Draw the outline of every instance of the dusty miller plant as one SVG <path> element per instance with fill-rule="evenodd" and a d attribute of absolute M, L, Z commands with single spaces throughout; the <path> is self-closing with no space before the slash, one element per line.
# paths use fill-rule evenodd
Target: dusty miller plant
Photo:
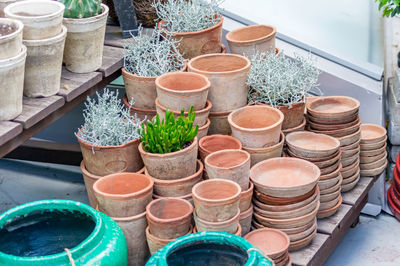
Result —
<path fill-rule="evenodd" d="M 170 0 L 163 2 L 155 0 L 152 5 L 155 9 L 158 17 L 164 21 L 163 28 L 170 32 L 191 32 L 198 31 L 209 28 L 216 25 L 220 20 L 221 10 L 219 6 L 224 0 L 211 0 L 207 1 L 195 0 Z"/>
<path fill-rule="evenodd" d="M 82 140 L 94 146 L 108 146 L 121 145 L 135 139 L 140 138 L 141 132 L 141 125 L 143 121 L 137 118 L 136 113 L 133 117 L 128 109 L 123 105 L 118 97 L 118 92 L 110 91 L 106 88 L 101 96 L 97 91 L 97 101 L 88 97 L 85 103 L 86 108 L 83 112 L 84 119 L 84 123 L 75 135 Z M 130 105 L 131 107 L 135 101 L 131 100 Z"/>
<path fill-rule="evenodd" d="M 162 33 L 157 29 L 155 28 L 151 35 L 146 35 L 143 31 L 142 27 L 139 27 L 138 36 L 132 36 L 131 40 L 125 43 L 124 48 L 124 68 L 129 72 L 136 75 L 149 77 L 161 75 L 165 73 L 179 71 L 184 67 L 184 59 L 177 49 L 178 41 L 173 40 L 168 34 Z"/>
<path fill-rule="evenodd" d="M 292 104 L 304 101 L 304 96 L 313 89 L 316 88 L 320 71 L 316 68 L 315 63 L 311 55 L 304 57 L 296 55 L 294 59 L 291 59 L 282 54 L 280 56 L 276 56 L 275 50 L 268 53 L 255 53 L 251 60 L 252 65 L 247 84 L 250 88 L 249 93 L 249 102 L 254 103 L 260 102 L 270 105 L 274 107 L 284 105 L 292 106 Z"/>

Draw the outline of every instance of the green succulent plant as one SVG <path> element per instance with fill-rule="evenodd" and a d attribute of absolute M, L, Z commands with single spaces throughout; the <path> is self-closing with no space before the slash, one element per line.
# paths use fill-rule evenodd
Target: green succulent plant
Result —
<path fill-rule="evenodd" d="M 196 137 L 198 130 L 198 125 L 193 128 L 193 124 L 195 117 L 195 113 L 193 110 L 193 106 L 190 107 L 187 117 L 185 118 L 183 108 L 181 111 L 180 116 L 175 119 L 174 114 L 167 109 L 165 115 L 165 119 L 161 120 L 158 114 L 153 120 L 142 124 L 141 137 L 143 147 L 146 152 L 163 154 L 181 150 L 185 145 Z"/>
<path fill-rule="evenodd" d="M 102 1 L 100 0 L 57 0 L 60 2 L 64 4 L 65 6 L 64 17 L 67 18 L 79 18 L 77 19 L 92 17 L 98 15 L 102 12 L 102 5 L 101 7 Z"/>

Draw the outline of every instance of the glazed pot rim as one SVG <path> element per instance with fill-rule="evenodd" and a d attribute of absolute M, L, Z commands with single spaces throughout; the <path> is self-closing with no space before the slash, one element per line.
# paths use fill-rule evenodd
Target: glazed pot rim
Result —
<path fill-rule="evenodd" d="M 76 134 L 78 135 L 77 137 L 79 144 L 80 144 L 86 148 L 88 149 L 99 150 L 118 149 L 124 148 L 127 146 L 131 145 L 136 142 L 141 142 L 141 139 L 139 138 L 131 140 L 130 141 L 120 145 L 102 146 L 98 146 L 92 145 L 81 139 L 79 136 L 81 134 L 81 130 L 80 128 Z"/>
<path fill-rule="evenodd" d="M 203 114 L 207 113 L 211 110 L 212 106 L 212 105 L 211 101 L 207 100 L 204 108 L 197 111 L 194 111 L 196 115 L 197 118 L 199 114 Z M 157 97 L 155 101 L 157 107 L 159 107 L 165 113 L 167 108 L 160 103 L 158 97 Z M 181 112 L 176 110 L 168 109 L 171 112 L 175 114 L 173 115 L 180 115 Z M 188 111 L 185 111 L 184 114 L 184 116 L 188 115 Z"/>
<path fill-rule="evenodd" d="M 236 220 L 239 221 L 240 219 L 240 209 L 238 208 L 237 212 L 234 216 L 229 219 L 223 221 L 215 222 L 208 221 L 201 218 L 197 215 L 195 209 L 193 212 L 193 216 L 195 221 L 198 221 L 204 224 L 217 227 L 224 226 L 233 222 Z"/>
<path fill-rule="evenodd" d="M 210 151 L 203 147 L 204 142 L 205 142 L 212 137 L 216 138 L 229 139 L 238 144 L 238 146 L 241 146 L 237 149 L 242 149 L 242 145 L 240 141 L 234 137 L 229 135 L 217 134 L 211 134 L 213 135 L 208 135 L 199 140 L 199 150 L 201 150 L 207 153 L 213 153 Z"/>
<path fill-rule="evenodd" d="M 180 95 L 178 94 L 185 94 L 189 93 L 192 94 L 206 91 L 210 89 L 211 85 L 209 79 L 205 76 L 201 74 L 193 72 L 171 72 L 160 75 L 156 78 L 155 83 L 157 88 L 162 90 L 168 93 Z M 178 76 L 179 79 L 179 75 L 186 76 L 196 76 L 202 79 L 205 83 L 203 86 L 197 89 L 189 90 L 175 90 L 171 88 L 168 88 L 164 86 L 160 85 L 160 80 L 166 77 L 171 76 Z"/>
<path fill-rule="evenodd" d="M 150 202 L 146 207 L 146 217 L 150 220 L 156 223 L 161 224 L 168 224 L 183 220 L 185 220 L 191 217 L 194 211 L 193 205 L 188 201 L 184 199 L 173 197 L 162 197 L 164 198 L 155 199 Z M 151 212 L 150 208 L 155 204 L 162 201 L 173 201 L 180 202 L 186 205 L 190 208 L 189 209 L 185 214 L 178 217 L 172 218 L 160 218 L 156 216 Z"/>
<path fill-rule="evenodd" d="M 44 39 L 34 40 L 23 40 L 23 44 L 27 46 L 28 47 L 34 47 L 48 45 L 52 45 L 64 41 L 67 35 L 67 28 L 63 25 L 61 25 L 62 31 L 58 34 L 52 37 Z"/>
<path fill-rule="evenodd" d="M 127 77 L 128 79 L 132 77 L 139 80 L 150 81 L 154 81 L 160 76 L 140 76 L 133 73 L 128 72 L 125 68 L 126 67 L 121 67 L 122 75 Z M 183 68 L 177 71 L 169 72 L 163 74 L 172 73 L 182 73 L 180 72 L 186 73 L 183 71 L 186 71 L 188 64 L 187 60 L 185 58 L 184 60 L 184 64 Z M 126 94 L 125 95 L 126 97 Z"/>
<path fill-rule="evenodd" d="M 230 42 L 240 44 L 249 44 L 260 41 L 267 40 L 271 39 L 276 33 L 276 27 L 272 25 L 260 24 L 256 24 L 258 25 L 251 25 L 239 28 L 234 30 L 227 33 L 225 37 L 228 42 Z M 244 40 L 242 41 L 233 39 L 231 36 L 233 34 L 237 32 L 249 29 L 250 28 L 264 28 L 273 29 L 271 30 L 273 31 L 266 35 L 263 35 L 262 37 Z"/>
<path fill-rule="evenodd" d="M 159 158 L 166 157 L 173 157 L 182 153 L 186 153 L 187 151 L 195 148 L 198 144 L 198 139 L 196 135 L 194 139 L 193 139 L 191 144 L 183 149 L 182 149 L 178 151 L 167 153 L 162 154 L 158 153 L 154 153 L 148 152 L 144 150 L 142 142 L 139 144 L 138 149 L 141 155 L 152 157 L 161 157 Z"/>
<path fill-rule="evenodd" d="M 50 20 L 64 13 L 65 7 L 65 5 L 57 1 L 37 0 L 33 0 L 35 1 L 18 1 L 9 5 L 5 7 L 4 11 L 5 15 L 6 13 L 10 13 L 12 17 L 12 18 L 22 20 L 20 19 L 33 21 L 36 20 Z M 11 11 L 12 8 L 20 6 L 24 6 L 26 4 L 48 4 L 51 6 L 56 6 L 60 9 L 52 13 L 38 16 L 29 16 L 19 15 Z"/>
<path fill-rule="evenodd" d="M 251 66 L 251 63 L 249 59 L 241 55 L 236 54 L 232 54 L 212 53 L 213 54 L 208 54 L 200 55 L 191 59 L 188 64 L 188 68 L 189 72 L 194 72 L 203 74 L 207 76 L 212 74 L 213 75 L 229 75 L 233 73 L 238 73 L 250 70 Z M 226 57 L 224 58 L 232 57 L 239 58 L 247 63 L 246 64 L 245 66 L 237 69 L 226 71 L 208 71 L 199 69 L 192 66 L 193 62 L 197 60 L 200 60 L 204 58 L 208 58 L 209 57 Z"/>
<path fill-rule="evenodd" d="M 235 182 L 230 180 L 224 179 L 207 179 L 209 180 L 204 180 L 194 185 L 192 189 L 192 196 L 194 201 L 196 201 L 197 200 L 207 204 L 217 204 L 226 202 L 235 201 L 236 199 L 239 200 L 240 195 L 241 191 L 241 187 Z M 208 199 L 198 195 L 196 192 L 196 190 L 199 186 L 203 186 L 209 183 L 213 183 L 216 182 L 226 182 L 233 186 L 237 188 L 237 192 L 231 196 L 219 199 Z"/>
<path fill-rule="evenodd" d="M 6 41 L 13 38 L 18 35 L 23 31 L 24 25 L 20 20 L 11 18 L 7 18 L 3 17 L 5 18 L 0 18 L 0 24 L 8 22 L 11 22 L 8 24 L 13 24 L 17 26 L 17 29 L 11 33 L 3 36 L 0 36 L 0 42 Z"/>
<path fill-rule="evenodd" d="M 224 149 L 222 150 L 221 150 L 213 152 L 206 156 L 204 162 L 207 169 L 207 166 L 214 168 L 227 170 L 232 169 L 238 168 L 244 165 L 248 162 L 250 161 L 250 155 L 247 151 L 239 149 Z M 209 161 L 214 157 L 221 154 L 225 154 L 226 153 L 241 153 L 246 155 L 246 158 L 238 164 L 232 166 L 226 167 L 222 166 L 218 166 L 214 164 L 210 164 L 210 162 Z"/>
<path fill-rule="evenodd" d="M 248 151 L 254 153 L 260 152 L 264 152 L 274 150 L 280 147 L 281 146 L 283 146 L 285 140 L 285 136 L 283 132 L 284 131 L 281 131 L 280 136 L 280 141 L 276 144 L 275 145 L 262 148 L 251 148 L 243 146 L 243 150 Z"/>
<path fill-rule="evenodd" d="M 169 34 L 177 36 L 181 36 L 194 35 L 201 34 L 205 32 L 210 31 L 222 26 L 223 21 L 223 17 L 222 15 L 218 15 L 220 18 L 219 22 L 215 25 L 208 28 L 197 31 L 189 32 L 171 32 L 163 28 L 162 25 L 166 22 L 163 20 L 161 20 L 157 25 L 159 29 L 164 31 Z M 217 16 L 217 14 L 213 15 L 216 16 Z"/>
<path fill-rule="evenodd" d="M 101 18 L 108 15 L 109 11 L 109 7 L 106 5 L 102 3 L 101 5 L 102 7 L 102 12 L 99 14 L 95 16 L 84 18 L 67 18 L 63 17 L 63 23 L 72 24 L 77 24 L 75 25 L 81 24 L 85 25 L 84 24 L 92 22 L 96 22 Z"/>
<path fill-rule="evenodd" d="M 258 106 L 254 105 L 256 106 L 246 106 L 235 110 L 230 113 L 228 117 L 228 121 L 230 125 L 238 130 L 239 130 L 247 132 L 259 132 L 272 129 L 283 123 L 284 117 L 283 113 L 279 110 L 275 108 L 269 106 L 263 105 Z M 247 108 L 268 109 L 272 111 L 277 113 L 279 116 L 279 120 L 269 126 L 260 128 L 248 128 L 242 127 L 236 124 L 232 119 L 232 118 L 234 114 L 242 111 Z"/>
<path fill-rule="evenodd" d="M 284 232 L 278 229 L 277 229 L 265 227 L 263 228 L 259 228 L 250 232 L 244 236 L 244 239 L 248 240 L 250 242 L 248 239 L 250 237 L 258 234 L 261 232 L 267 231 L 271 231 L 276 233 L 282 236 L 286 241 L 284 248 L 282 248 L 282 250 L 277 251 L 271 254 L 265 254 L 268 256 L 276 256 L 284 253 L 287 252 L 291 242 L 289 236 Z M 258 236 L 259 239 L 262 236 Z"/>

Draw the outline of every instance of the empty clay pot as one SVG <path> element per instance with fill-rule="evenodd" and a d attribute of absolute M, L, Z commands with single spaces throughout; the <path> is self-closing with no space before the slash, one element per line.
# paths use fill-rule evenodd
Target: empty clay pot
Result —
<path fill-rule="evenodd" d="M 210 125 L 211 124 L 210 119 L 207 118 L 206 124 L 205 124 L 202 126 L 198 128 L 198 132 L 197 135 L 196 135 L 199 141 L 206 136 L 207 136 Z"/>
<path fill-rule="evenodd" d="M 135 103 L 135 106 L 130 106 L 127 99 L 127 95 L 124 95 L 123 100 L 124 104 L 126 108 L 130 108 L 130 113 L 131 115 L 135 115 L 136 113 L 137 118 L 142 121 L 145 122 L 148 120 L 151 120 L 157 113 L 154 106 L 154 109 L 148 109 L 138 108 Z M 154 101 L 154 105 L 155 107 L 155 103 Z"/>
<path fill-rule="evenodd" d="M 283 132 L 281 132 L 280 141 L 276 144 L 272 146 L 261 148 L 253 148 L 243 147 L 243 150 L 247 151 L 250 155 L 251 167 L 260 162 L 271 158 L 281 157 L 282 156 L 282 152 L 285 140 L 285 137 Z"/>
<path fill-rule="evenodd" d="M 157 237 L 150 233 L 149 227 L 147 227 L 145 231 L 148 245 L 151 256 L 152 255 L 169 243 L 175 240 L 176 239 L 165 239 Z M 193 231 L 193 227 L 194 226 L 190 225 L 190 229 L 187 233 L 187 234 L 191 234 Z"/>
<path fill-rule="evenodd" d="M 215 135 L 210 135 L 205 137 L 200 140 L 199 141 L 199 153 L 201 160 L 205 160 L 206 156 L 210 154 L 211 153 L 222 150 L 233 149 L 242 149 L 242 145 L 240 141 L 237 139 L 231 136 L 224 135 L 218 134 L 213 134 Z"/>
<path fill-rule="evenodd" d="M 237 229 L 235 233 L 234 234 L 234 235 L 241 236 L 242 236 L 242 230 L 240 222 L 237 227 Z M 197 233 L 198 232 L 196 226 L 195 226 L 193 230 L 193 233 Z"/>
<path fill-rule="evenodd" d="M 169 197 L 171 198 L 163 198 L 154 200 L 149 203 L 146 208 L 146 215 L 149 227 L 151 234 L 157 237 L 162 238 L 168 238 L 166 239 L 176 238 L 185 234 L 189 231 L 191 223 L 193 210 L 193 206 L 187 201 L 182 199 Z"/>
<path fill-rule="evenodd" d="M 188 66 L 188 71 L 205 75 L 211 81 L 211 87 L 209 91 L 208 98 L 213 104 L 211 111 L 214 112 L 227 112 L 245 106 L 247 103 L 247 98 L 248 90 L 246 83 L 251 65 L 250 61 L 245 56 L 230 54 L 209 54 L 196 57 L 190 60 Z"/>
<path fill-rule="evenodd" d="M 370 144 L 379 142 L 385 139 L 387 135 L 386 134 L 386 129 L 383 127 L 378 125 L 372 124 L 362 124 L 361 127 L 361 144 Z"/>
<path fill-rule="evenodd" d="M 358 112 L 360 104 L 359 101 L 353 98 L 345 96 L 328 96 L 326 97 L 322 97 L 308 104 L 307 105 L 307 112 L 316 118 L 320 118 L 328 120 L 333 119 L 342 119 L 346 117 L 350 117 L 354 114 Z"/>
<path fill-rule="evenodd" d="M 184 178 L 195 173 L 196 173 L 196 162 L 198 150 L 198 141 L 196 136 L 191 144 L 187 147 L 179 151 L 168 153 L 163 154 L 153 153 L 148 152 L 144 150 L 142 143 L 140 143 L 139 147 L 139 151 L 149 175 L 157 179 L 170 180 Z"/>
<path fill-rule="evenodd" d="M 318 158 L 331 156 L 337 152 L 340 146 L 340 142 L 335 138 L 327 135 L 321 134 L 317 134 L 312 132 L 304 131 L 296 132 L 289 133 L 286 137 L 286 142 L 290 150 L 297 155 L 302 157 L 309 158 Z"/>
<path fill-rule="evenodd" d="M 144 211 L 148 203 L 152 200 L 153 188 L 154 183 L 150 177 L 145 175 L 133 173 L 118 173 L 102 177 L 94 183 L 93 187 L 94 193 L 98 203 L 99 210 L 113 217 L 127 217 L 137 215 Z"/>
<path fill-rule="evenodd" d="M 228 117 L 228 121 L 231 127 L 232 135 L 233 136 L 240 140 L 243 146 L 251 148 L 259 148 L 272 146 L 278 143 L 280 139 L 281 127 L 283 120 L 283 114 L 278 109 L 270 107 L 266 105 L 256 105 L 254 106 L 247 106 L 233 111 Z"/>
<path fill-rule="evenodd" d="M 251 205 L 251 201 L 252 199 L 254 186 L 252 182 L 249 182 L 250 184 L 248 189 L 244 191 L 242 190 L 241 194 L 240 195 L 239 208 L 241 212 L 243 212 L 247 210 Z"/>
<path fill-rule="evenodd" d="M 193 187 L 192 192 L 195 208 L 195 212 L 200 219 L 211 222 L 219 222 L 228 220 L 235 216 L 239 210 L 239 200 L 241 189 L 239 185 L 233 181 L 221 179 L 211 179 L 200 182 Z"/>
<path fill-rule="evenodd" d="M 231 135 L 231 128 L 228 122 L 228 117 L 231 112 L 232 111 L 227 111 L 229 112 L 210 112 L 209 117 L 211 123 L 210 126 L 208 134 L 214 134 Z"/>
<path fill-rule="evenodd" d="M 287 234 L 279 230 L 274 229 L 270 228 L 261 228 L 263 229 L 258 229 L 251 232 L 243 237 L 253 245 L 261 250 L 264 254 L 268 256 L 272 259 L 276 259 L 285 254 L 289 248 L 290 240 Z"/>
<path fill-rule="evenodd" d="M 3 18 L 2 19 L 0 15 L 0 26 L 4 27 L 0 31 L 1 35 L 0 40 L 0 60 L 5 60 L 17 56 L 21 52 L 22 48 L 22 34 L 24 25 L 21 21 L 13 19 Z"/>
<path fill-rule="evenodd" d="M 225 37 L 228 43 L 231 53 L 236 54 L 244 55 L 250 58 L 257 52 L 270 52 L 271 50 L 275 50 L 275 39 L 276 29 L 274 26 L 264 25 L 252 25 L 239 28 L 228 33 Z"/>
<path fill-rule="evenodd" d="M 226 220 L 216 222 L 212 222 L 204 220 L 197 216 L 196 212 L 193 213 L 194 220 L 196 225 L 196 229 L 200 232 L 207 231 L 220 231 L 235 234 L 236 230 L 237 232 L 240 216 L 240 212 L 239 208 L 237 208 L 235 214 L 233 217 Z"/>
<path fill-rule="evenodd" d="M 242 231 L 241 237 L 242 236 L 243 236 L 250 232 L 251 228 L 252 217 L 253 213 L 253 207 L 251 204 L 250 207 L 246 210 L 240 213 L 240 217 L 239 221 Z"/>
<path fill-rule="evenodd" d="M 205 159 L 205 166 L 207 173 L 209 179 L 224 179 L 231 180 L 239 184 L 243 192 L 249 188 L 250 162 L 250 154 L 246 151 L 234 149 L 229 150 L 223 150 L 214 152 L 208 155 Z"/>
<path fill-rule="evenodd" d="M 315 186 L 320 176 L 320 169 L 315 165 L 307 161 L 295 158 L 285 157 L 281 158 L 274 158 L 263 161 L 253 166 L 250 172 L 250 178 L 258 191 L 267 195 L 274 197 L 290 198 L 303 195 L 312 190 Z"/>

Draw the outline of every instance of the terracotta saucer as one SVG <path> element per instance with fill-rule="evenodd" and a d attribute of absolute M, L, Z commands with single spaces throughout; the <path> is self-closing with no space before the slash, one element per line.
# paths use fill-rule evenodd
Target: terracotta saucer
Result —
<path fill-rule="evenodd" d="M 329 156 L 325 157 L 315 158 L 309 158 L 300 156 L 295 153 L 289 149 L 286 150 L 288 156 L 297 158 L 309 161 L 314 163 L 315 162 L 323 162 L 335 158 L 340 154 L 340 150 L 339 150 L 333 154 Z"/>
<path fill-rule="evenodd" d="M 315 225 L 317 221 L 316 216 L 314 219 L 310 220 L 307 224 L 297 227 L 288 228 L 284 229 L 278 229 L 280 230 L 288 235 L 292 242 L 296 240 L 292 240 L 291 236 L 297 236 L 295 235 L 300 234 L 303 232 L 307 231 L 307 230 Z M 259 228 L 263 228 L 266 226 L 264 226 L 258 222 L 257 221 L 256 219 L 253 219 L 252 223 L 253 227 L 257 229 Z M 293 238 L 296 239 L 296 237 Z"/>
<path fill-rule="evenodd" d="M 345 185 L 344 184 L 341 188 L 341 191 L 342 193 L 347 192 L 353 189 L 357 185 L 360 178 L 359 176 L 358 178 L 351 183 L 349 183 Z"/>
<path fill-rule="evenodd" d="M 386 152 L 386 150 L 387 144 L 385 143 L 383 147 L 380 148 L 375 150 L 371 150 L 365 151 L 366 150 L 361 150 L 360 155 L 361 156 L 365 157 L 365 156 L 369 157 L 373 156 L 377 156 L 378 155 Z"/>
<path fill-rule="evenodd" d="M 341 184 L 343 179 L 341 176 L 341 179 L 333 186 L 329 188 L 322 190 L 320 190 L 320 195 L 324 195 L 332 193 L 338 190 L 341 186 Z"/>
<path fill-rule="evenodd" d="M 385 139 L 379 142 L 367 144 L 360 144 L 360 147 L 362 151 L 367 151 L 379 149 L 381 148 L 386 144 L 387 140 L 387 136 L 385 136 Z"/>
<path fill-rule="evenodd" d="M 309 198 L 314 194 L 315 194 L 317 189 L 318 189 L 316 185 L 312 190 L 303 195 L 295 197 L 290 198 L 272 197 L 264 194 L 260 192 L 256 189 L 254 190 L 254 194 L 255 196 L 260 202 L 271 205 L 286 205 L 298 203 L 304 201 Z"/>
<path fill-rule="evenodd" d="M 331 166 L 335 164 L 340 160 L 341 156 L 341 152 L 339 150 L 339 153 L 334 158 L 323 161 L 320 161 L 312 162 L 316 165 L 321 169 L 321 168 L 325 168 Z M 321 174 L 322 176 L 322 172 L 321 170 Z"/>
<path fill-rule="evenodd" d="M 284 254 L 279 257 L 275 259 L 273 259 L 273 260 L 275 264 L 275 266 L 280 265 L 286 265 L 288 259 L 289 253 L 287 250 Z"/>
<path fill-rule="evenodd" d="M 331 173 L 335 171 L 339 168 L 341 168 L 341 163 L 339 159 L 337 162 L 330 166 L 324 167 L 325 168 L 320 168 L 321 174 L 322 175 L 326 175 Z"/>
<path fill-rule="evenodd" d="M 292 132 L 286 136 L 286 142 L 290 150 L 294 153 L 300 156 L 308 158 L 318 158 L 331 156 L 337 152 L 340 146 L 340 142 L 335 138 L 322 134 L 315 133 L 306 131 L 300 131 L 298 132 Z"/>
<path fill-rule="evenodd" d="M 358 153 L 353 156 L 348 158 L 342 159 L 341 160 L 342 168 L 344 171 L 352 167 L 357 164 L 359 164 L 360 158 L 359 154 Z"/>
<path fill-rule="evenodd" d="M 312 241 L 317 232 L 317 227 L 312 233 L 303 239 L 297 241 L 291 242 L 290 246 L 289 247 L 289 252 L 293 252 L 294 251 L 299 250 L 309 245 Z"/>
<path fill-rule="evenodd" d="M 360 169 L 358 168 L 356 172 L 356 173 L 351 176 L 347 178 L 343 178 L 342 185 L 342 186 L 353 182 L 355 180 L 360 177 Z"/>
<path fill-rule="evenodd" d="M 332 125 L 341 124 L 350 123 L 358 119 L 358 112 L 355 113 L 349 116 L 337 118 L 328 118 L 330 119 L 316 117 L 307 111 L 307 120 L 308 120 L 315 123 L 327 125 Z"/>
<path fill-rule="evenodd" d="M 351 157 L 360 152 L 360 147 L 357 147 L 351 150 L 341 150 L 342 152 L 342 158 L 347 158 Z"/>
<path fill-rule="evenodd" d="M 340 194 L 339 199 L 339 200 L 336 205 L 329 209 L 323 210 L 318 212 L 317 214 L 317 218 L 320 219 L 324 218 L 329 217 L 336 213 L 336 212 L 340 207 L 342 203 L 342 197 Z"/>
<path fill-rule="evenodd" d="M 361 144 L 368 144 L 380 142 L 386 138 L 386 133 L 387 133 L 385 128 L 381 126 L 373 124 L 362 124 L 361 127 Z"/>
<path fill-rule="evenodd" d="M 263 251 L 265 255 L 269 256 L 272 260 L 279 258 L 287 252 L 290 242 L 290 240 L 287 234 L 279 230 L 270 228 L 263 228 L 252 231 L 243 237 L 253 245 Z"/>
<path fill-rule="evenodd" d="M 376 161 L 385 157 L 386 159 L 387 155 L 387 153 L 385 150 L 385 153 L 374 156 L 360 156 L 360 163 L 365 164 L 376 162 Z"/>
<path fill-rule="evenodd" d="M 343 146 L 342 144 L 340 148 L 343 151 L 348 150 L 352 150 L 358 147 L 359 147 L 361 141 L 359 138 L 358 140 L 351 144 Z"/>
<path fill-rule="evenodd" d="M 352 134 L 342 137 L 338 137 L 339 142 L 340 140 L 340 145 L 343 146 L 349 145 L 359 140 L 361 135 L 361 129 L 358 130 L 358 131 Z"/>
<path fill-rule="evenodd" d="M 368 170 L 361 170 L 360 172 L 361 176 L 367 176 L 371 177 L 380 175 L 381 174 L 385 171 L 386 167 L 387 167 L 388 161 L 386 160 L 383 165 L 377 168 Z"/>
<path fill-rule="evenodd" d="M 380 167 L 385 164 L 385 163 L 387 159 L 386 157 L 382 157 L 374 162 L 363 164 L 362 162 L 360 165 L 360 169 L 363 170 L 372 170 Z"/>
<path fill-rule="evenodd" d="M 342 171 L 340 172 L 343 178 L 347 178 L 353 175 L 357 172 L 359 168 L 359 164 L 356 164 L 351 167 L 346 168 L 346 170 L 342 169 Z"/>
<path fill-rule="evenodd" d="M 295 234 L 288 235 L 290 239 L 291 242 L 299 241 L 299 240 L 303 239 L 309 235 L 314 231 L 317 226 L 317 224 L 316 220 L 312 222 L 308 228 L 303 231 L 299 232 Z"/>
<path fill-rule="evenodd" d="M 341 163 L 336 170 L 329 174 L 323 175 L 321 175 L 319 180 L 325 180 L 330 179 L 335 177 L 339 174 L 342 169 Z"/>
<path fill-rule="evenodd" d="M 318 182 L 318 186 L 320 190 L 324 190 L 329 188 L 337 184 L 340 179 L 341 179 L 341 175 L 339 173 L 336 177 L 328 179 L 323 180 L 319 180 Z"/>
<path fill-rule="evenodd" d="M 338 196 L 330 201 L 322 202 L 320 203 L 320 207 L 319 212 L 330 209 L 337 205 L 341 197 L 340 193 Z"/>
<path fill-rule="evenodd" d="M 319 130 L 313 129 L 311 128 L 310 130 L 315 133 L 324 134 L 335 137 L 341 137 L 352 134 L 356 132 L 360 129 L 361 122 L 360 120 L 357 124 L 344 128 L 340 129 L 328 130 Z"/>
<path fill-rule="evenodd" d="M 325 131 L 333 130 L 344 129 L 355 125 L 359 123 L 360 123 L 360 119 L 357 117 L 356 119 L 347 123 L 339 124 L 332 124 L 330 125 L 317 123 L 313 122 L 310 120 L 307 121 L 311 128 L 316 130 Z"/>
<path fill-rule="evenodd" d="M 360 102 L 353 98 L 345 96 L 328 96 L 326 97 L 322 97 L 310 103 L 306 103 L 307 112 L 311 114 L 314 117 L 325 119 L 338 119 L 352 116 L 353 115 L 358 112 L 360 106 Z"/>
<path fill-rule="evenodd" d="M 335 191 L 333 192 L 328 194 L 320 195 L 320 202 L 325 202 L 330 201 L 338 197 L 341 192 L 341 187 L 340 187 Z"/>

